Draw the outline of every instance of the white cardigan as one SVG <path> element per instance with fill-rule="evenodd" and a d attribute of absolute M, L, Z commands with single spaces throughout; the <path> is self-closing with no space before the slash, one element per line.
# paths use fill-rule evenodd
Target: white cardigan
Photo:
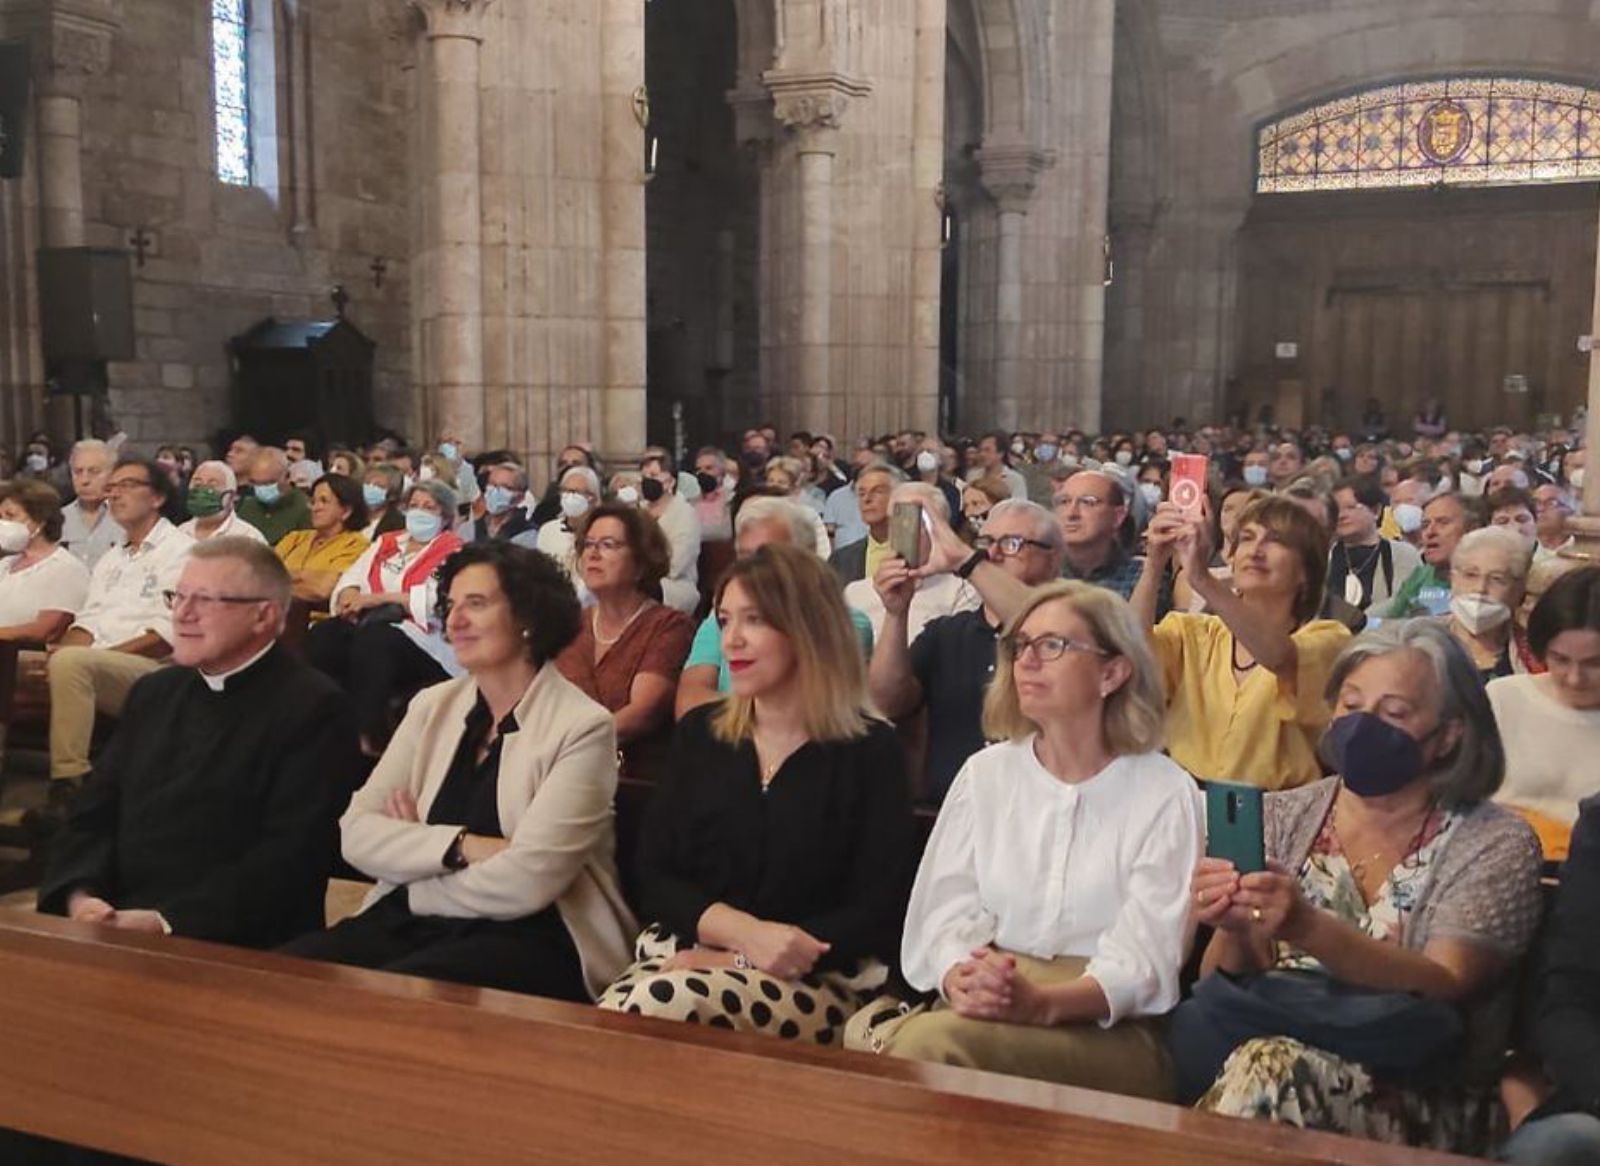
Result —
<path fill-rule="evenodd" d="M 555 902 L 577 948 L 588 988 L 596 996 L 629 964 L 636 924 L 622 896 L 616 865 L 613 802 L 617 781 L 617 749 L 613 716 L 565 679 L 551 662 L 542 668 L 514 711 L 518 730 L 503 739 L 497 791 L 500 824 L 509 847 L 491 859 L 451 872 L 442 862 L 459 826 L 426 824 L 427 815 L 449 769 L 479 692 L 471 676 L 438 684 L 419 693 L 379 763 L 340 820 L 344 858 L 379 883 L 363 904 L 363 911 L 399 885 L 408 886 L 411 911 L 421 915 L 509 920 L 531 915 Z M 382 813 L 391 792 L 403 789 L 415 797 L 420 823 L 402 822 Z"/>

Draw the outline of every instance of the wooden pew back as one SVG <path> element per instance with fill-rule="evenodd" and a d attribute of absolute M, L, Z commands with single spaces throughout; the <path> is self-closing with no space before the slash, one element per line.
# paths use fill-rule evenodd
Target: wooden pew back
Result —
<path fill-rule="evenodd" d="M 913 1064 L 605 1013 L 588 1008 L 155 937 L 125 936 L 51 918 L 0 918 L 0 1126 L 122 1154 L 180 1163 L 467 1161 L 714 1163 L 860 1162 L 969 1165 L 976 1155 L 989 1162 L 1163 1164 L 1438 1166 L 1459 1159 L 1228 1120 L 1161 1105 L 938 1066 Z"/>

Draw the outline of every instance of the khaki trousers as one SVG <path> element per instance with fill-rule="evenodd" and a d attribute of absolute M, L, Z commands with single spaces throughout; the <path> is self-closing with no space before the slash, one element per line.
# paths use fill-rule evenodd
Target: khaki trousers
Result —
<path fill-rule="evenodd" d="M 67 647 L 50 654 L 47 667 L 50 698 L 50 774 L 53 779 L 81 777 L 90 771 L 90 749 L 96 713 L 118 716 L 135 681 L 164 666 L 165 662 L 106 649 Z"/>
<path fill-rule="evenodd" d="M 1173 1098 L 1171 1071 L 1160 1020 L 1126 1019 L 1106 1029 L 1094 1023 L 1044 1027 L 963 1018 L 940 1000 L 931 1010 L 910 1016 L 881 1036 L 881 1053 L 899 1058 L 949 1064 L 1167 1102 Z M 1018 970 L 1037 984 L 1058 984 L 1082 977 L 1087 960 L 1064 956 L 1048 961 L 1017 954 Z M 854 1018 L 846 1032 L 846 1047 L 866 1048 L 857 1024 L 874 1011 L 871 1005 Z"/>

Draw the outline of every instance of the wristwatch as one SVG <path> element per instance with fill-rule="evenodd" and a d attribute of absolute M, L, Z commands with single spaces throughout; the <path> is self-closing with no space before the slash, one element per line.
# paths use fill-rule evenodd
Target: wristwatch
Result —
<path fill-rule="evenodd" d="M 468 861 L 463 851 L 463 842 L 469 832 L 464 826 L 454 837 L 443 858 L 443 865 L 450 871 L 458 871 L 467 867 Z"/>
<path fill-rule="evenodd" d="M 988 561 L 989 557 L 985 551 L 974 551 L 972 555 L 953 571 L 955 576 L 966 581 L 981 563 Z"/>

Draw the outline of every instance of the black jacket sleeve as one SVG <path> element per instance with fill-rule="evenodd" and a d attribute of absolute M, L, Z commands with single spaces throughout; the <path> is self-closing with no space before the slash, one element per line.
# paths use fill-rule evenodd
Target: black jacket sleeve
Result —
<path fill-rule="evenodd" d="M 671 765 L 653 793 L 639 839 L 637 866 L 642 904 L 648 922 L 660 923 L 686 944 L 698 941 L 698 920 L 716 900 L 690 877 L 688 857 L 693 788 L 697 781 L 707 779 L 704 769 L 717 767 L 710 744 L 708 711 L 696 709 L 680 722 L 673 744 Z"/>
<path fill-rule="evenodd" d="M 320 906 L 338 844 L 338 819 L 348 799 L 349 775 L 357 772 L 360 762 L 353 715 L 343 695 L 330 694 L 314 703 L 296 725 L 287 727 L 263 807 L 262 827 L 254 842 L 229 863 L 213 869 L 206 876 L 157 907 L 178 936 L 265 947 L 285 941 L 307 927 L 296 923 L 296 915 L 311 915 L 310 925 L 320 925 Z"/>
<path fill-rule="evenodd" d="M 867 738 L 842 747 L 852 754 L 850 761 L 861 784 L 861 812 L 857 817 L 846 893 L 839 905 L 801 920 L 798 925 L 808 933 L 833 946 L 818 966 L 826 970 L 847 965 L 860 958 L 875 956 L 892 965 L 898 964 L 899 942 L 914 869 L 914 817 L 903 749 L 892 727 L 876 722 Z"/>
<path fill-rule="evenodd" d="M 1534 1037 L 1549 1073 L 1565 1099 L 1592 1114 L 1600 1115 L 1600 796 L 1584 801 L 1563 873 L 1555 911 L 1547 933 L 1544 955 L 1544 975 Z"/>
<path fill-rule="evenodd" d="M 121 797 L 120 758 L 126 753 L 127 735 L 145 717 L 158 714 L 143 697 L 150 691 L 143 679 L 132 687 L 115 731 L 82 784 L 80 795 L 68 820 L 52 844 L 48 866 L 38 892 L 37 910 L 43 913 L 65 915 L 72 894 L 80 889 L 115 904 L 119 891 L 116 880 L 117 836 Z"/>

